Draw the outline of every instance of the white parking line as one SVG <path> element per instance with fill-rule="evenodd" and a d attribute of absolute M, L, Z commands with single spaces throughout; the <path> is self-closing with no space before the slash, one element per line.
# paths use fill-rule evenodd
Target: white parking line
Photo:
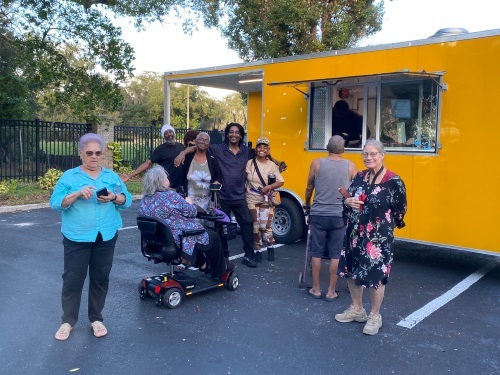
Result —
<path fill-rule="evenodd" d="M 139 227 L 137 226 L 128 226 L 130 227 L 125 227 L 118 229 L 119 231 L 122 230 L 132 229 L 136 229 Z"/>
<path fill-rule="evenodd" d="M 230 260 L 238 259 L 239 258 L 244 257 L 244 253 L 240 253 L 242 254 L 239 254 L 229 257 Z M 130 226 L 128 227 L 124 227 L 117 230 L 120 230 L 136 229 L 139 227 L 135 226 Z M 274 247 L 277 248 L 285 245 L 281 244 L 275 244 Z M 262 252 L 267 250 L 267 248 L 259 250 Z"/>
<path fill-rule="evenodd" d="M 244 257 L 245 254 L 243 253 L 239 254 L 237 254 L 229 257 L 229 260 L 232 260 Z M 276 248 L 284 246 L 284 244 L 276 244 L 275 243 L 274 248 Z M 267 247 L 257 251 L 262 252 L 263 252 L 267 250 Z"/>
<path fill-rule="evenodd" d="M 447 292 L 427 304 L 404 319 L 400 321 L 397 325 L 403 327 L 411 329 L 428 316 L 462 293 L 479 280 L 487 273 L 496 267 L 496 263 L 489 263 L 460 282 Z"/>

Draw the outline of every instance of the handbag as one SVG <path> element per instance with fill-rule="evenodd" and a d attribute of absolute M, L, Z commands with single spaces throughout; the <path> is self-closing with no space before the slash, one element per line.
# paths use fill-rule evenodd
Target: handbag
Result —
<path fill-rule="evenodd" d="M 279 191 L 273 189 L 267 194 L 268 199 L 268 203 L 273 206 L 277 206 L 281 204 L 281 200 Z M 268 185 L 264 182 L 264 180 L 258 168 L 255 158 L 253 160 L 254 167 L 261 182 L 263 186 L 264 186 Z"/>

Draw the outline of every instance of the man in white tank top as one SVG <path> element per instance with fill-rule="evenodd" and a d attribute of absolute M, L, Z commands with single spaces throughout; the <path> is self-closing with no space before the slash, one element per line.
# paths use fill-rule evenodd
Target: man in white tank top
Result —
<path fill-rule="evenodd" d="M 326 148 L 329 154 L 326 158 L 320 158 L 313 160 L 311 164 L 306 187 L 304 209 L 310 209 L 310 235 L 309 242 L 310 246 L 309 253 L 311 260 L 313 287 L 307 292 L 314 298 L 322 298 L 319 278 L 321 269 L 321 261 L 323 257 L 330 258 L 330 277 L 328 290 L 324 297 L 326 301 L 332 301 L 339 297 L 335 288 L 338 277 L 337 269 L 345 231 L 345 227 L 342 214 L 343 208 L 342 195 L 338 192 L 339 187 L 348 188 L 357 171 L 356 166 L 350 161 L 341 157 L 344 150 L 344 139 L 338 135 L 330 138 Z M 312 208 L 310 204 L 313 192 L 315 192 Z"/>

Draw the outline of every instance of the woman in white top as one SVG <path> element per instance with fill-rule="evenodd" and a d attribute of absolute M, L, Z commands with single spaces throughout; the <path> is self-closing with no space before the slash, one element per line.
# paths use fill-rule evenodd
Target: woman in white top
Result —
<path fill-rule="evenodd" d="M 270 160 L 270 143 L 267 138 L 261 137 L 256 141 L 255 158 L 249 160 L 246 166 L 246 176 L 247 180 L 246 191 L 246 199 L 253 221 L 253 229 L 254 247 L 256 254 L 255 261 L 262 262 L 262 255 L 260 251 L 263 241 L 267 243 L 268 255 L 268 261 L 275 261 L 274 246 L 274 240 L 272 232 L 272 222 L 274 214 L 274 208 L 269 200 L 268 194 L 273 190 L 283 186 L 284 180 L 277 165 Z"/>

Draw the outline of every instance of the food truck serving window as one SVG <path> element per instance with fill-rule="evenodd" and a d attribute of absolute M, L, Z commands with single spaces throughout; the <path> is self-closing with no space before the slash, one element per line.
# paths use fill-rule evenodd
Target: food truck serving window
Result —
<path fill-rule="evenodd" d="M 328 140 L 333 135 L 341 135 L 346 141 L 346 149 L 360 149 L 366 139 L 373 138 L 381 141 L 388 151 L 431 153 L 436 153 L 439 103 L 442 85 L 440 74 L 394 73 L 374 76 L 353 77 L 310 82 L 309 139 L 309 150 L 324 150 Z"/>

